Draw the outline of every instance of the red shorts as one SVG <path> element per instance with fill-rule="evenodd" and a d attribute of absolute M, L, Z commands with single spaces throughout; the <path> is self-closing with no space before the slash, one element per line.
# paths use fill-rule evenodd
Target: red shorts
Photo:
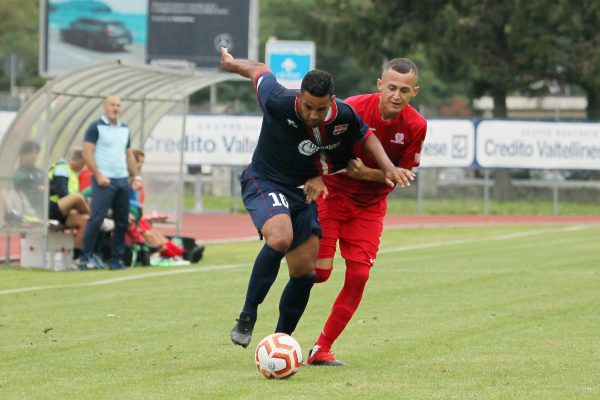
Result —
<path fill-rule="evenodd" d="M 320 240 L 319 259 L 334 257 L 338 239 L 341 254 L 344 259 L 366 264 L 372 266 L 375 261 L 379 246 L 387 204 L 387 197 L 382 197 L 381 201 L 369 206 L 355 205 L 347 195 L 338 193 L 330 194 L 326 200 L 319 198 L 317 202 L 318 208 L 318 215 L 323 235 Z"/>
<path fill-rule="evenodd" d="M 143 234 L 144 233 L 152 229 L 152 225 L 151 224 L 146 218 L 142 218 L 138 223 L 138 228 L 139 232 Z"/>

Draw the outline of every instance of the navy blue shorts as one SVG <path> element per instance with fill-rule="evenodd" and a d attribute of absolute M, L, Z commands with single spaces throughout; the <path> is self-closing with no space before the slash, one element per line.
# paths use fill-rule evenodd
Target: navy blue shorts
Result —
<path fill-rule="evenodd" d="M 61 223 L 59 224 L 65 225 L 67 217 L 61 211 L 57 203 L 58 202 L 51 201 L 50 199 L 49 203 L 49 207 L 48 218 L 50 219 L 57 220 Z"/>
<path fill-rule="evenodd" d="M 318 220 L 316 204 L 306 205 L 305 196 L 302 189 L 278 184 L 264 177 L 250 165 L 242 174 L 241 179 L 242 195 L 244 204 L 262 240 L 261 230 L 265 222 L 274 215 L 285 214 L 291 217 L 294 238 L 290 250 L 305 242 L 313 234 L 323 236 Z"/>

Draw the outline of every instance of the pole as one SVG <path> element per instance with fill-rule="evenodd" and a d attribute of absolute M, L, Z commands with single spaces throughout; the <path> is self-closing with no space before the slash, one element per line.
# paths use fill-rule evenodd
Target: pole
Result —
<path fill-rule="evenodd" d="M 194 211 L 197 213 L 202 213 L 203 211 L 202 194 L 203 190 L 202 185 L 203 187 L 203 177 L 201 172 L 195 175 L 195 183 L 194 187 L 195 191 L 195 206 Z"/>
<path fill-rule="evenodd" d="M 47 172 L 49 168 L 50 148 L 50 143 L 54 141 L 51 128 L 52 95 L 51 90 L 51 84 L 47 84 L 45 96 L 46 98 L 46 108 L 45 112 L 46 116 L 44 125 L 43 144 L 43 170 Z M 46 179 L 44 186 L 43 195 L 43 214 L 42 218 L 44 231 L 43 240 L 43 250 L 44 268 L 48 268 L 51 266 L 57 267 L 54 264 L 54 259 L 50 260 L 49 257 L 49 237 L 48 232 L 49 226 L 48 222 L 49 206 L 48 202 L 49 196 L 49 183 Z"/>
<path fill-rule="evenodd" d="M 490 176 L 490 171 L 487 167 L 484 171 L 484 203 L 483 214 L 488 216 L 489 212 L 489 208 Z"/>
<path fill-rule="evenodd" d="M 423 212 L 423 208 L 424 186 L 421 182 L 421 175 L 422 175 L 419 169 L 418 168 L 416 172 L 417 176 L 416 182 L 417 186 L 417 214 L 422 216 Z"/>
<path fill-rule="evenodd" d="M 212 113 L 216 112 L 217 98 L 218 97 L 217 86 L 216 84 L 211 84 L 210 87 L 210 103 L 209 108 Z"/>
<path fill-rule="evenodd" d="M 186 96 L 183 101 L 182 122 L 182 128 L 180 146 L 179 172 L 178 177 L 178 184 L 177 207 L 176 230 L 176 235 L 180 236 L 181 229 L 181 225 L 183 210 L 183 203 L 184 187 L 183 173 L 184 157 L 186 149 L 185 142 L 186 125 L 187 117 L 189 106 L 189 96 Z"/>
<path fill-rule="evenodd" d="M 145 111 L 146 99 L 142 100 L 141 109 L 140 131 L 139 144 L 139 149 L 143 149 L 144 140 L 145 122 Z"/>
<path fill-rule="evenodd" d="M 553 188 L 553 215 L 558 215 L 559 213 L 559 183 L 557 179 L 555 177 Z"/>
<path fill-rule="evenodd" d="M 10 92 L 11 96 L 16 97 L 16 85 L 17 65 L 17 61 L 16 56 L 13 52 L 10 56 Z"/>

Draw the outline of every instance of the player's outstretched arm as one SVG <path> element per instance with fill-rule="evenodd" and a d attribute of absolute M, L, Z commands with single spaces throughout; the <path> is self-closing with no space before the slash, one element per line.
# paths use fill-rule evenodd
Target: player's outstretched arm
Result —
<path fill-rule="evenodd" d="M 263 63 L 256 61 L 244 59 L 235 59 L 228 51 L 226 47 L 221 47 L 221 55 L 220 66 L 225 71 L 238 74 L 247 78 L 254 80 L 257 74 L 268 69 L 268 67 Z"/>
<path fill-rule="evenodd" d="M 375 135 L 370 135 L 363 143 L 363 147 L 367 154 L 371 156 L 377 163 L 381 171 L 384 178 L 384 182 L 389 186 L 393 186 L 397 183 L 403 187 L 410 186 L 410 181 L 414 179 L 414 176 L 401 173 L 393 164 L 385 152 L 383 147 L 378 139 Z"/>
<path fill-rule="evenodd" d="M 370 168 L 365 165 L 360 158 L 356 158 L 349 161 L 346 166 L 346 170 L 349 176 L 355 179 L 367 180 L 381 183 L 385 183 L 385 178 L 383 174 L 380 169 L 376 169 Z"/>
<path fill-rule="evenodd" d="M 367 167 L 360 158 L 355 159 L 351 159 L 346 166 L 346 170 L 349 176 L 356 179 L 372 181 L 382 183 L 386 183 L 385 177 L 383 173 L 380 169 L 375 169 Z M 404 176 L 410 181 L 414 180 L 415 174 L 411 170 L 403 168 L 395 167 L 399 175 Z M 401 187 L 410 186 L 410 183 L 406 184 L 400 183 Z"/>

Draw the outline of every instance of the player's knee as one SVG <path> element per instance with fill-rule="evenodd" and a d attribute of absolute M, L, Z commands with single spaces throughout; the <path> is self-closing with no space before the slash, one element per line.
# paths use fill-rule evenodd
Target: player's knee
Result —
<path fill-rule="evenodd" d="M 331 274 L 332 270 L 332 268 L 325 269 L 321 268 L 316 268 L 315 271 L 316 278 L 315 279 L 315 283 L 320 283 L 324 282 L 328 280 Z"/>
<path fill-rule="evenodd" d="M 81 193 L 74 193 L 72 194 L 75 201 L 79 204 L 85 204 L 86 202 L 85 198 L 84 197 Z"/>
<path fill-rule="evenodd" d="M 286 253 L 291 246 L 293 237 L 286 234 L 282 233 L 280 234 L 272 234 L 265 238 L 268 245 L 270 247 L 274 250 L 282 253 Z"/>
<path fill-rule="evenodd" d="M 312 285 L 315 283 L 316 276 L 314 271 L 289 271 L 289 275 L 290 279 L 291 279 L 301 282 Z"/>
<path fill-rule="evenodd" d="M 346 280 L 352 282 L 352 284 L 360 287 L 364 287 L 369 279 L 370 271 L 370 267 L 369 265 L 352 261 L 347 261 Z"/>

